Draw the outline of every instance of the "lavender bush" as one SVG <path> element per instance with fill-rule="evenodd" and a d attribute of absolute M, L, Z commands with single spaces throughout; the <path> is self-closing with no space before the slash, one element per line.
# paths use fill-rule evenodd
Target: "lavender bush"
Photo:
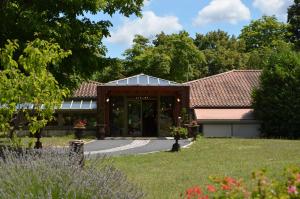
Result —
<path fill-rule="evenodd" d="M 73 198 L 88 199 L 92 198 L 97 199 L 138 199 L 144 196 L 143 192 L 127 180 L 125 175 L 113 167 L 108 159 L 104 158 L 90 159 L 83 168 L 78 163 L 78 156 L 66 150 L 34 150 L 18 152 L 5 149 L 0 157 L 0 198 L 13 199 L 19 198 L 26 199 L 44 198 L 51 199 L 69 199 Z"/>

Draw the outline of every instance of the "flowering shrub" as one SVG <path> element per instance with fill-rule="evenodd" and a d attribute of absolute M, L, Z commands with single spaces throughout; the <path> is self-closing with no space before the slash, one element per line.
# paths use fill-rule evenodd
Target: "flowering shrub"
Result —
<path fill-rule="evenodd" d="M 284 174 L 284 178 L 280 180 L 271 179 L 266 176 L 266 172 L 264 170 L 252 173 L 252 180 L 249 187 L 245 186 L 242 179 L 237 180 L 237 179 L 231 177 L 217 178 L 211 178 L 212 184 L 206 185 L 206 189 L 202 189 L 198 186 L 187 189 L 184 195 L 181 195 L 181 198 L 186 199 L 207 199 L 211 198 L 218 199 L 223 199 L 227 198 L 234 199 L 246 198 L 257 199 L 300 199 L 300 167 L 287 168 Z"/>
<path fill-rule="evenodd" d="M 87 125 L 87 121 L 85 120 L 80 119 L 76 121 L 74 127 L 77 128 L 83 128 Z"/>
<path fill-rule="evenodd" d="M 144 195 L 142 191 L 128 181 L 126 177 L 118 170 L 111 166 L 109 159 L 99 158 L 93 159 L 86 162 L 83 168 L 79 165 L 79 156 L 64 149 L 43 150 L 15 151 L 4 150 L 1 155 L 0 162 L 0 198 L 11 199 L 20 198 L 24 199 L 39 198 L 45 198 L 50 199 L 54 198 L 65 199 L 88 199 L 92 198 L 132 199 L 142 198 Z"/>

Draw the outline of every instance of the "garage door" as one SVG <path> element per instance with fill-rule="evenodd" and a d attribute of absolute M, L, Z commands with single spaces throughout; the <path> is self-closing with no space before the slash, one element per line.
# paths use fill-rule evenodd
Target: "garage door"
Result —
<path fill-rule="evenodd" d="M 224 124 L 226 125 L 216 124 L 204 124 L 203 127 L 203 131 L 204 137 L 231 137 L 231 125 L 229 124 L 230 125 Z"/>
<path fill-rule="evenodd" d="M 233 127 L 233 137 L 251 138 L 255 137 L 259 137 L 260 131 L 260 125 L 258 124 L 234 124 Z"/>
<path fill-rule="evenodd" d="M 203 131 L 204 137 L 232 137 L 249 138 L 258 137 L 260 133 L 260 124 L 203 124 Z"/>

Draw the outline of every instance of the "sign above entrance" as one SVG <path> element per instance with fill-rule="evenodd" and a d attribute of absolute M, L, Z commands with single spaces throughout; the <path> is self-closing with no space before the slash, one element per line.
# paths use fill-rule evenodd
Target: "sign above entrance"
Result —
<path fill-rule="evenodd" d="M 155 98 L 148 96 L 137 96 L 139 97 L 135 97 L 131 99 L 142 100 L 150 100 L 155 99 Z"/>

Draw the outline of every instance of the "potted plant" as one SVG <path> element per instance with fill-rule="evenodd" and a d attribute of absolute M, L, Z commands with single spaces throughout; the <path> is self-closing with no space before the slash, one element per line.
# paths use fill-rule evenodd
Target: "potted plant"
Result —
<path fill-rule="evenodd" d="M 179 151 L 180 149 L 180 144 L 178 142 L 179 139 L 182 138 L 186 138 L 187 136 L 187 129 L 184 127 L 171 127 L 171 134 L 174 138 L 175 142 L 172 147 L 172 151 Z"/>
<path fill-rule="evenodd" d="M 86 128 L 87 121 L 85 120 L 80 119 L 76 121 L 74 125 L 75 135 L 75 136 L 77 139 L 81 139 L 83 134 L 83 130 L 87 129 Z"/>

